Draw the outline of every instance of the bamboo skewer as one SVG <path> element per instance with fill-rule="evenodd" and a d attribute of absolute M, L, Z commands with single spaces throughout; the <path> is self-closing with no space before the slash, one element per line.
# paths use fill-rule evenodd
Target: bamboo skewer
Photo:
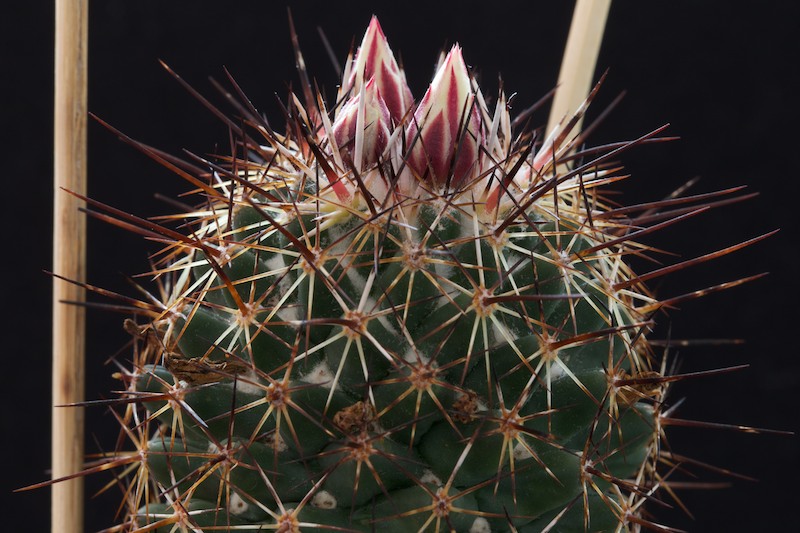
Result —
<path fill-rule="evenodd" d="M 586 98 L 592 86 L 597 59 L 610 6 L 612 0 L 577 0 L 575 7 L 559 75 L 557 89 L 549 117 L 546 133 L 551 132 L 565 116 L 570 117 Z M 576 132 L 580 131 L 583 122 L 579 122 L 575 127 Z"/>
<path fill-rule="evenodd" d="M 57 0 L 55 12 L 54 185 L 53 240 L 53 272 L 72 280 L 83 281 L 85 277 L 86 249 L 86 221 L 77 209 L 83 204 L 61 189 L 65 188 L 82 194 L 86 194 L 86 155 L 88 0 Z M 53 353 L 52 400 L 55 406 L 81 401 L 84 393 L 84 312 L 82 307 L 61 303 L 65 301 L 83 301 L 83 289 L 54 277 L 53 286 L 53 327 L 52 331 Z M 52 413 L 52 479 L 76 474 L 82 469 L 84 457 L 84 416 L 82 408 L 68 407 L 54 407 Z M 83 481 L 79 478 L 52 484 L 51 520 L 53 533 L 81 533 L 83 529 Z"/>

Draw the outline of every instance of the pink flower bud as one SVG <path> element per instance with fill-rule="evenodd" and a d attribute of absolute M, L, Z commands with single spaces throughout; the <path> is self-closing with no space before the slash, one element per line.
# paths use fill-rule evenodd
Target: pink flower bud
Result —
<path fill-rule="evenodd" d="M 388 142 L 391 124 L 390 113 L 379 91 L 375 79 L 370 79 L 364 87 L 363 92 L 352 97 L 342 108 L 332 126 L 333 136 L 344 163 L 360 172 L 374 165 L 379 159 Z"/>
<path fill-rule="evenodd" d="M 399 67 L 377 18 L 373 16 L 362 42 L 351 65 L 345 72 L 345 76 L 340 93 L 340 97 L 349 92 L 351 98 L 360 93 L 362 85 L 370 79 L 374 79 L 378 89 L 396 125 L 400 123 L 413 104 L 413 98 L 403 72 Z"/>
<path fill-rule="evenodd" d="M 406 142 L 409 148 L 407 163 L 417 176 L 440 186 L 447 184 L 453 189 L 475 177 L 479 170 L 479 148 L 482 137 L 480 118 L 471 88 L 470 77 L 460 47 L 456 44 L 446 57 L 414 114 L 414 120 L 408 127 Z"/>

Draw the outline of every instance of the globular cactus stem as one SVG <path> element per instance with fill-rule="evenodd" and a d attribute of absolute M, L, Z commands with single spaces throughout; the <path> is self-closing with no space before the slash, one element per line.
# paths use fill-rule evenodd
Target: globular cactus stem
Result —
<path fill-rule="evenodd" d="M 663 480 L 660 468 L 665 395 L 669 381 L 664 360 L 649 340 L 657 313 L 665 304 L 648 291 L 644 283 L 674 269 L 670 266 L 637 277 L 627 259 L 650 251 L 636 240 L 680 218 L 705 210 L 691 200 L 673 199 L 633 208 L 617 207 L 600 190 L 624 177 L 614 160 L 622 150 L 657 137 L 662 129 L 604 150 L 581 149 L 584 138 L 572 129 L 595 95 L 551 132 L 517 130 L 501 91 L 491 104 L 469 73 L 458 45 L 443 58 L 427 91 L 416 101 L 377 21 L 374 17 L 359 48 L 347 61 L 337 99 L 328 103 L 308 90 L 304 102 L 292 94 L 286 106 L 286 133 L 276 133 L 246 98 L 229 97 L 240 117 L 226 121 L 238 141 L 232 155 L 181 161 L 136 144 L 189 181 L 203 199 L 196 209 L 173 218 L 183 220 L 180 230 L 112 210 L 116 224 L 166 243 L 154 269 L 159 291 L 136 303 L 136 320 L 125 322 L 137 341 L 121 420 L 137 451 L 116 456 L 130 474 L 125 529 L 136 531 L 299 530 L 518 532 L 563 531 L 632 531 L 655 526 L 642 509 Z M 708 205 L 725 201 L 712 194 L 696 198 Z"/>

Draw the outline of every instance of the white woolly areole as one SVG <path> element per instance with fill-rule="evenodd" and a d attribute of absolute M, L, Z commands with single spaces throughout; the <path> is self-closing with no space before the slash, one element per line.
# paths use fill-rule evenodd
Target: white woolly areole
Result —
<path fill-rule="evenodd" d="M 528 459 L 533 457 L 528 447 L 525 446 L 521 443 L 517 443 L 514 448 L 513 452 L 515 460 L 519 461 L 520 460 Z"/>
<path fill-rule="evenodd" d="M 434 271 L 438 277 L 446 279 L 451 279 L 455 271 L 454 267 L 450 265 L 443 262 L 433 262 Z M 440 303 L 438 307 L 441 307 L 445 305 L 449 305 L 449 300 L 446 298 L 439 298 Z"/>
<path fill-rule="evenodd" d="M 430 361 L 430 357 L 423 353 L 418 350 L 414 350 L 413 348 L 409 348 L 409 349 L 405 351 L 403 355 L 403 359 L 407 362 L 415 364 L 419 362 L 426 364 Z"/>
<path fill-rule="evenodd" d="M 431 470 L 425 469 L 422 476 L 420 480 L 424 483 L 428 483 L 433 484 L 439 487 L 443 486 L 443 483 L 439 477 L 434 474 Z"/>
<path fill-rule="evenodd" d="M 277 253 L 265 261 L 271 275 L 278 278 L 278 285 L 279 291 L 276 296 L 276 298 L 281 295 L 286 294 L 291 287 L 292 283 L 291 277 L 284 275 L 288 269 L 286 262 L 286 257 L 282 253 Z M 286 312 L 286 306 L 283 306 L 278 312 L 279 316 L 282 312 Z M 287 306 L 290 308 L 293 306 Z"/>
<path fill-rule="evenodd" d="M 378 321 L 385 329 L 393 334 L 397 334 L 399 333 L 389 317 L 391 315 L 378 315 L 377 318 Z M 365 302 L 364 309 L 370 310 L 375 309 L 379 307 L 376 301 L 372 298 L 368 297 Z"/>
<path fill-rule="evenodd" d="M 476 411 L 479 412 L 483 412 L 488 411 L 488 406 L 480 397 L 476 399 Z"/>
<path fill-rule="evenodd" d="M 250 506 L 236 491 L 232 491 L 228 503 L 228 511 L 234 515 L 238 515 L 242 514 L 248 510 Z"/>
<path fill-rule="evenodd" d="M 311 384 L 320 386 L 324 388 L 331 388 L 334 377 L 335 377 L 326 361 L 323 361 L 318 364 L 307 373 L 300 378 L 301 381 Z"/>
<path fill-rule="evenodd" d="M 262 395 L 264 392 L 263 388 L 257 385 L 255 381 L 257 379 L 255 374 L 252 370 L 245 375 L 245 379 L 239 379 L 235 380 L 237 392 L 253 395 Z"/>
<path fill-rule="evenodd" d="M 291 287 L 292 281 L 290 277 L 282 275 L 288 268 L 286 265 L 286 258 L 284 254 L 276 253 L 266 260 L 266 264 L 270 270 L 271 275 L 279 277 L 278 286 L 279 289 L 274 297 L 269 300 L 269 307 L 277 306 L 280 300 L 280 296 L 286 294 Z M 277 315 L 282 321 L 289 322 L 301 319 L 297 306 L 285 305 L 285 301 L 277 311 Z"/>
<path fill-rule="evenodd" d="M 366 287 L 366 279 L 354 268 L 350 268 L 354 260 L 343 250 L 340 255 L 342 258 L 340 268 L 343 268 L 348 279 L 359 293 L 363 293 Z"/>
<path fill-rule="evenodd" d="M 565 250 L 559 250 L 557 253 L 557 260 L 560 264 L 560 266 L 565 268 L 571 266 L 572 260 L 571 254 Z"/>
<path fill-rule="evenodd" d="M 337 501 L 335 497 L 329 492 L 325 490 L 321 490 L 315 494 L 310 502 L 313 507 L 323 509 L 333 509 L 337 508 Z"/>
<path fill-rule="evenodd" d="M 298 307 L 293 305 L 283 305 L 277 313 L 277 315 L 282 321 L 291 323 L 292 322 L 301 321 L 301 316 Z"/>
<path fill-rule="evenodd" d="M 554 362 L 549 365 L 549 373 L 550 377 L 554 380 L 561 378 L 565 374 L 564 369 L 558 362 Z M 561 356 L 558 357 L 561 359 Z"/>
<path fill-rule="evenodd" d="M 271 272 L 278 272 L 286 269 L 286 265 L 284 255 L 280 253 L 274 253 L 266 260 L 266 264 L 269 268 Z M 286 280 L 285 276 L 280 283 L 283 284 Z"/>
<path fill-rule="evenodd" d="M 477 517 L 474 521 L 468 533 L 491 533 L 491 528 L 489 522 L 485 518 L 481 517 Z"/>

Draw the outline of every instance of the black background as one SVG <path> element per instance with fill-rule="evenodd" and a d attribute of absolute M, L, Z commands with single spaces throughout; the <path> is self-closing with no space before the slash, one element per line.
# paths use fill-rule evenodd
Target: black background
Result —
<path fill-rule="evenodd" d="M 687 259 L 781 227 L 782 232 L 749 249 L 657 282 L 658 294 L 669 296 L 768 270 L 768 278 L 691 303 L 661 319 L 661 335 L 669 324 L 675 338 L 742 338 L 745 345 L 685 349 L 679 354 L 682 372 L 749 363 L 746 371 L 678 384 L 671 398 L 686 398 L 679 415 L 688 418 L 788 430 L 798 430 L 800 364 L 797 360 L 798 173 L 796 167 L 799 8 L 795 2 L 694 1 L 644 2 L 617 0 L 612 7 L 598 67 L 610 71 L 594 113 L 625 89 L 628 96 L 592 139 L 594 144 L 638 136 L 667 122 L 681 141 L 633 149 L 622 158 L 633 178 L 619 185 L 620 200 L 630 203 L 661 198 L 690 178 L 701 176 L 696 193 L 743 184 L 762 195 L 748 203 L 719 209 L 649 240 Z M 41 271 L 51 265 L 53 2 L 44 1 L 5 6 L 0 22 L 3 97 L 0 112 L 4 201 L 3 306 L 4 312 L 3 463 L 12 467 L 3 477 L 3 530 L 47 531 L 49 520 L 49 491 L 10 495 L 11 489 L 44 480 L 49 461 L 50 281 Z M 261 110 L 280 123 L 276 94 L 284 99 L 288 82 L 296 83 L 285 4 L 251 1 L 98 0 L 90 3 L 90 110 L 134 138 L 176 154 L 184 147 L 203 154 L 227 143 L 227 130 L 176 84 L 156 62 L 160 57 L 205 94 L 214 94 L 206 76 L 222 79 L 225 65 Z M 421 96 L 440 49 L 459 41 L 466 59 L 479 73 L 485 95 L 494 94 L 500 74 L 508 92 L 517 92 L 516 109 L 523 109 L 554 86 L 572 11 L 572 2 L 427 2 L 290 2 L 310 72 L 332 96 L 338 78 L 321 45 L 316 26 L 323 28 L 342 62 L 354 37 L 358 43 L 373 11 L 378 15 L 395 52 L 403 58 L 412 92 Z M 694 519 L 679 510 L 650 506 L 662 522 L 691 531 L 765 531 L 794 529 L 800 447 L 796 436 L 744 435 L 733 431 L 675 428 L 668 434 L 673 448 L 688 455 L 760 479 L 756 482 L 735 481 L 731 489 L 680 492 Z M 90 196 L 141 215 L 164 214 L 171 208 L 153 198 L 154 193 L 176 194 L 184 189 L 180 180 L 122 143 L 96 123 L 89 124 Z M 155 249 L 132 235 L 89 221 L 89 282 L 130 293 L 121 273 L 134 274 L 147 269 L 146 252 Z M 120 317 L 89 311 L 87 398 L 103 397 L 116 387 L 104 362 L 125 343 Z M 99 408 L 89 412 L 88 452 L 113 445 L 115 422 Z M 117 495 L 88 502 L 87 532 L 112 525 Z M 94 491 L 110 478 L 98 475 L 87 482 Z M 725 480 L 709 472 L 701 480 Z"/>

